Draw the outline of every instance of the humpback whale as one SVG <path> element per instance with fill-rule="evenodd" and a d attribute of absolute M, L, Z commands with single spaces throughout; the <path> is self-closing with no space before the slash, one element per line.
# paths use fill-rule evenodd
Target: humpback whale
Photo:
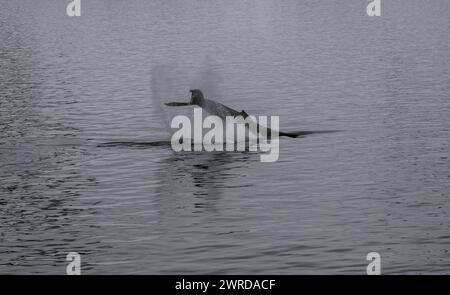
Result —
<path fill-rule="evenodd" d="M 191 99 L 189 103 L 185 102 L 173 102 L 165 103 L 165 105 L 174 107 L 177 106 L 184 106 L 195 105 L 199 106 L 210 114 L 215 115 L 223 119 L 224 119 L 228 116 L 234 116 L 232 117 L 242 116 L 244 119 L 248 117 L 248 114 L 243 110 L 239 112 L 229 107 L 222 104 L 209 99 L 205 98 L 201 90 L 197 89 L 190 90 L 191 94 Z M 302 135 L 308 134 L 315 133 L 314 131 L 284 132 L 278 131 L 280 137 L 281 136 L 295 138 Z M 271 128 L 264 127 L 257 124 L 258 129 L 262 127 L 267 129 L 267 133 L 269 136 L 272 132 Z"/>
<path fill-rule="evenodd" d="M 225 121 L 227 116 L 234 116 L 232 117 L 242 116 L 245 120 L 249 115 L 243 110 L 240 112 L 222 104 L 205 98 L 201 90 L 197 89 L 189 90 L 192 93 L 190 102 L 171 102 L 165 103 L 165 105 L 174 107 L 181 106 L 190 106 L 195 105 L 199 106 L 212 115 L 218 116 Z M 159 147 L 171 146 L 171 141 L 152 141 L 148 142 L 134 141 L 117 141 L 113 142 L 100 143 L 96 146 L 101 147 L 131 147 L 136 148 Z M 306 131 L 278 132 L 280 136 L 284 136 L 293 138 L 306 136 L 307 135 L 339 132 L 343 130 L 309 130 L 311 131 Z M 267 136 L 271 135 L 271 129 L 260 125 L 256 124 L 258 129 L 262 127 L 267 129 Z M 191 141 L 191 146 L 195 143 Z"/>

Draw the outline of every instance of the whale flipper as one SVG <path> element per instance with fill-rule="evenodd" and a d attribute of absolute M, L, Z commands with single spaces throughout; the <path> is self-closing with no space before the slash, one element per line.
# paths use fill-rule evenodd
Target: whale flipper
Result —
<path fill-rule="evenodd" d="M 165 103 L 165 105 L 170 106 L 186 106 L 190 105 L 189 103 L 181 102 L 168 102 L 170 103 Z"/>
<path fill-rule="evenodd" d="M 317 131 L 312 130 L 310 131 L 301 131 L 283 132 L 279 132 L 279 136 L 284 136 L 288 137 L 295 138 L 302 136 L 310 135 L 314 134 L 318 134 L 333 133 L 340 132 L 343 130 L 315 130 Z"/>

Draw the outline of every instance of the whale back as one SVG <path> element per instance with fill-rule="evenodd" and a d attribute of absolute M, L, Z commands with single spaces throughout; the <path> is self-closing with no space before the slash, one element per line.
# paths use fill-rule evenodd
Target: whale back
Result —
<path fill-rule="evenodd" d="M 237 116 L 242 115 L 241 113 L 220 103 L 207 99 L 203 99 L 203 100 L 199 106 L 201 107 L 211 115 L 215 115 L 223 119 L 225 119 L 227 115 L 228 116 Z"/>

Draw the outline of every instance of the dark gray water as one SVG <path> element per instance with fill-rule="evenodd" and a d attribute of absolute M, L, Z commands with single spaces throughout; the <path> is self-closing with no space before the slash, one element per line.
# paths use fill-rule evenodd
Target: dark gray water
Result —
<path fill-rule="evenodd" d="M 247 273 L 312 274 L 365 274 L 367 252 L 378 251 L 382 258 L 382 274 L 449 273 L 450 121 L 450 2 L 446 0 L 382 0 L 382 17 L 367 17 L 365 1 L 273 1 L 269 0 L 227 1 L 120 1 L 82 0 L 82 16 L 70 19 L 65 12 L 67 1 L 0 0 L 0 273 L 24 274 L 37 273 L 65 274 L 67 252 L 81 253 L 82 273 L 135 274 L 195 273 L 212 274 Z M 210 98 L 254 114 L 279 115 L 281 130 L 345 130 L 338 133 L 310 135 L 299 139 L 281 138 L 279 162 L 262 164 L 255 153 L 175 153 L 165 144 L 130 144 L 103 146 L 108 142 L 158 142 L 171 140 L 168 128 L 172 115 L 190 111 L 166 108 L 162 102 L 187 101 L 190 87 L 202 88 Z"/>

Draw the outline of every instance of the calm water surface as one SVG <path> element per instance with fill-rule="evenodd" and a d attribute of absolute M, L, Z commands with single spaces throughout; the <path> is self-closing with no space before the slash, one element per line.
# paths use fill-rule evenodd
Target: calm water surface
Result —
<path fill-rule="evenodd" d="M 82 1 L 82 17 L 70 19 L 65 13 L 66 1 L 0 0 L 0 274 L 65 274 L 67 252 L 76 251 L 82 255 L 82 273 L 177 274 L 277 273 L 282 274 L 365 274 L 367 252 L 376 251 L 382 255 L 382 273 L 449 273 L 450 121 L 450 2 L 445 0 L 383 1 L 381 18 L 370 18 L 365 14 L 366 1 L 273 1 L 269 0 L 227 1 L 101 1 Z M 345 130 L 339 133 L 310 135 L 299 139 L 281 138 L 279 162 L 262 164 L 255 153 L 173 153 L 169 146 L 133 145 L 101 146 L 107 142 L 149 142 L 169 140 L 171 116 L 191 112 L 190 108 L 167 109 L 162 102 L 187 100 L 190 88 L 202 88 L 207 96 L 250 114 L 280 115 L 281 130 Z"/>

